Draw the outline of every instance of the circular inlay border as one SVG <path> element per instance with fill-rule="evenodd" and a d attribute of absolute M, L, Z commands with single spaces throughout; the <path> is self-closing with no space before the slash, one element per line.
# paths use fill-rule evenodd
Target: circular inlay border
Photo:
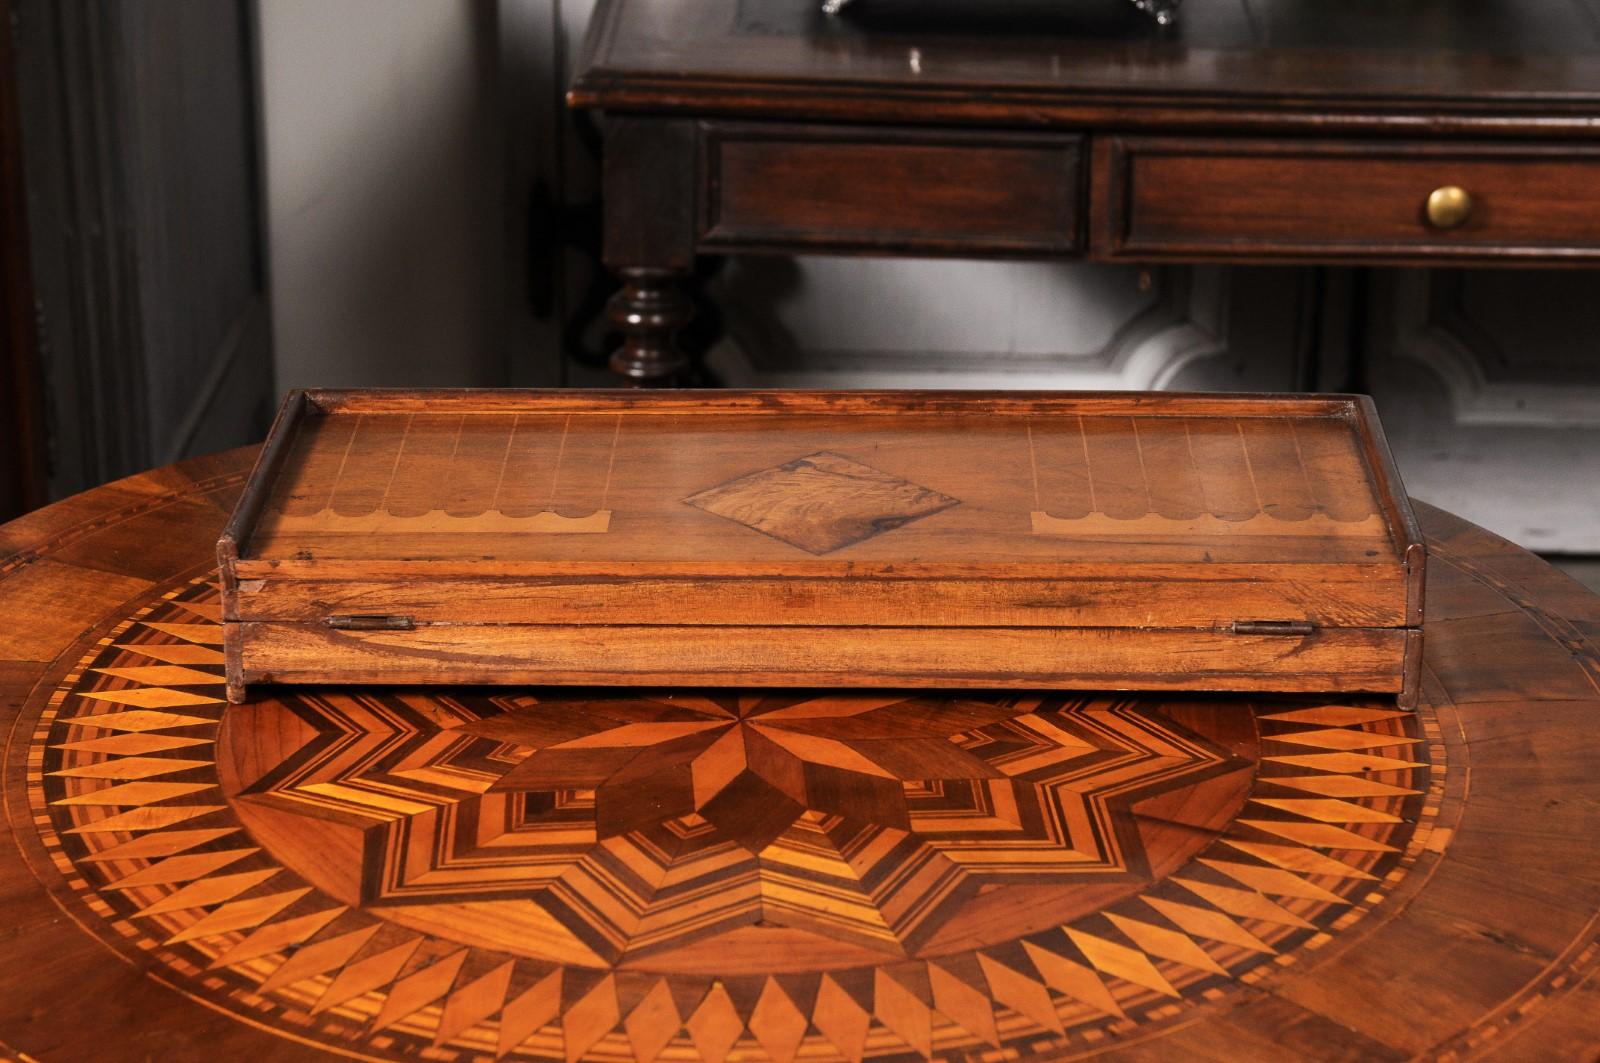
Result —
<path fill-rule="evenodd" d="M 98 640 L 51 693 L 36 697 L 38 718 L 28 764 L 28 795 L 42 844 L 71 890 L 75 917 L 102 940 L 190 996 L 269 1029 L 346 1053 L 445 1060 L 498 1055 L 524 1058 L 683 1059 L 735 1056 L 809 1059 L 982 1054 L 1003 1046 L 1017 1055 L 1045 1058 L 1145 1034 L 1337 941 L 1380 904 L 1425 852 L 1441 850 L 1447 838 L 1432 831 L 1445 783 L 1444 745 L 1428 705 L 1413 716 L 1377 704 L 1294 702 L 1263 709 L 1257 722 L 1264 751 L 1248 808 L 1183 868 L 1093 916 L 960 954 L 828 974 L 711 979 L 559 966 L 411 931 L 328 897 L 251 837 L 218 789 L 214 739 L 227 708 L 222 699 L 215 591 L 205 580 L 173 587 Z"/>

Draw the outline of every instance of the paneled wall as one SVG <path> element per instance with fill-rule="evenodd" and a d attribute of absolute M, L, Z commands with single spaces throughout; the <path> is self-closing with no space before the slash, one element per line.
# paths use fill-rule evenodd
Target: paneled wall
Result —
<path fill-rule="evenodd" d="M 1309 352 L 1305 345 L 1308 306 L 1303 273 L 1285 270 L 1163 269 L 1060 263 L 755 258 L 730 262 L 709 291 L 723 309 L 729 337 L 710 357 L 719 377 L 731 384 L 783 386 L 1164 389 L 1293 389 L 1304 384 Z"/>
<path fill-rule="evenodd" d="M 1387 271 L 1371 274 L 1373 314 L 1366 347 L 1367 377 L 1410 492 L 1476 521 L 1531 549 L 1555 553 L 1600 553 L 1600 272 L 1538 271 Z"/>

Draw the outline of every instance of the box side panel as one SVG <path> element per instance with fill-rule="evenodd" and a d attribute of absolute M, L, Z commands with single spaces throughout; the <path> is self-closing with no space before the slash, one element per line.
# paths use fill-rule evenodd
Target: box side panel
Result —
<path fill-rule="evenodd" d="M 338 615 L 397 615 L 419 622 L 508 624 L 835 625 L 1108 628 L 1218 628 L 1240 621 L 1306 621 L 1322 628 L 1398 627 L 1404 625 L 1405 581 L 1400 569 L 1369 566 L 1301 565 L 1286 574 L 1281 566 L 1189 566 L 1101 573 L 1061 579 L 986 579 L 745 577 L 542 577 L 455 579 L 255 579 L 243 581 L 226 616 L 230 620 L 319 622 Z"/>
<path fill-rule="evenodd" d="M 1409 628 L 1405 630 L 1406 640 L 1402 669 L 1401 686 L 1397 699 L 1399 707 L 1409 710 L 1416 708 L 1420 698 L 1422 678 L 1422 664 L 1424 640 L 1424 630 L 1420 628 Z"/>
<path fill-rule="evenodd" d="M 1321 631 L 1302 637 L 1237 635 L 1219 632 L 993 628 L 985 629 L 879 627 L 871 628 L 441 625 L 406 631 L 342 631 L 315 624 L 230 623 L 248 662 L 241 677 L 247 682 L 442 683 L 1021 688 L 1294 691 L 1399 693 L 1408 635 L 1400 629 Z"/>
<path fill-rule="evenodd" d="M 1407 576 L 1406 626 L 1420 627 L 1423 621 L 1425 576 L 1427 552 L 1426 543 L 1388 443 L 1374 403 L 1369 396 L 1357 396 L 1353 406 L 1366 459 L 1371 469 L 1374 487 L 1379 496 Z"/>
<path fill-rule="evenodd" d="M 225 608 L 233 597 L 237 580 L 236 564 L 248 550 L 259 519 L 267 503 L 295 438 L 308 414 L 308 400 L 304 391 L 294 390 L 286 396 L 217 544 L 217 560 Z"/>

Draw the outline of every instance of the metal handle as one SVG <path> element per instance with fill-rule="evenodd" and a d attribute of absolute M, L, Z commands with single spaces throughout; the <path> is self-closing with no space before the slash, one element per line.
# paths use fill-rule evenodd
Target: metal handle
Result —
<path fill-rule="evenodd" d="M 1452 185 L 1436 188 L 1428 197 L 1426 204 L 1426 217 L 1432 227 L 1439 230 L 1453 230 L 1467 223 L 1472 215 L 1474 204 L 1471 194 L 1464 188 Z"/>

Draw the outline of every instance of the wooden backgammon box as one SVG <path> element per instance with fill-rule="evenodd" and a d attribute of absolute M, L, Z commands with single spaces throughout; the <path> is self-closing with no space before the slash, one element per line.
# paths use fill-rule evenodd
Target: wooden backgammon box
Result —
<path fill-rule="evenodd" d="M 240 701 L 249 682 L 575 684 L 1314 691 L 1383 693 L 1414 701 L 1420 664 L 1424 546 L 1369 401 L 1361 397 L 1055 393 L 855 392 L 310 391 L 290 394 L 220 545 L 229 697 Z"/>

